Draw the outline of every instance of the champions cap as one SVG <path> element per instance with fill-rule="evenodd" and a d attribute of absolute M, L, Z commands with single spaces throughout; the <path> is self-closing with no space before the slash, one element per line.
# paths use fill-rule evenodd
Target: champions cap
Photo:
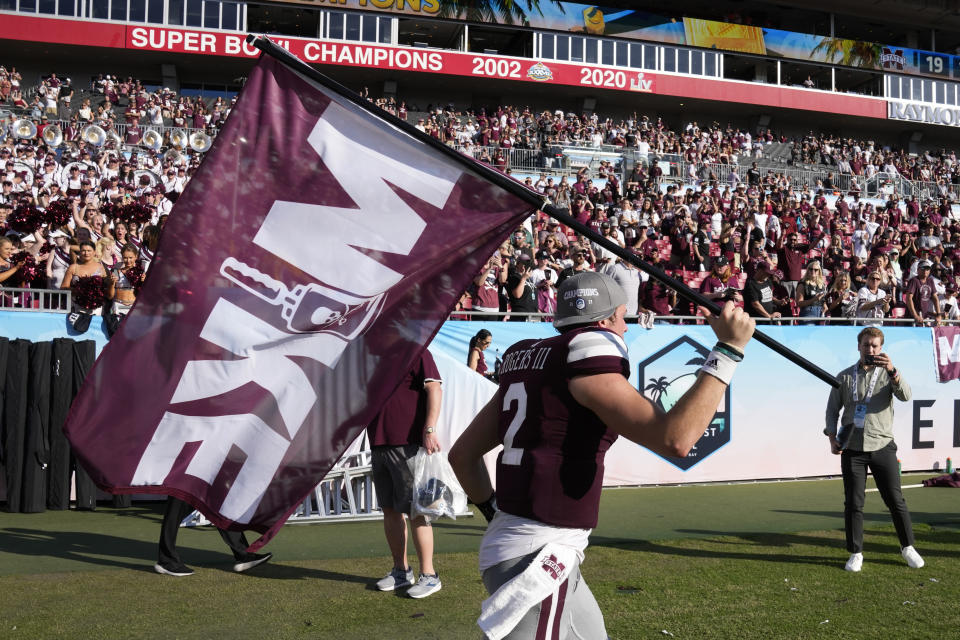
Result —
<path fill-rule="evenodd" d="M 620 305 L 627 303 L 626 294 L 613 278 L 605 274 L 587 271 L 567 278 L 561 285 L 557 293 L 557 307 L 553 324 L 556 329 L 600 321 L 611 316 Z"/>

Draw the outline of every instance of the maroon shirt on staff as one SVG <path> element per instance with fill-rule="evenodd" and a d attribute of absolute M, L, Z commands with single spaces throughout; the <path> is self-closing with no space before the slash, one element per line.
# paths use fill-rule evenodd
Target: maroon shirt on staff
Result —
<path fill-rule="evenodd" d="M 426 395 L 423 390 L 426 382 L 441 380 L 439 372 L 429 351 L 425 350 L 411 370 L 407 371 L 399 385 L 378 414 L 367 428 L 371 446 L 387 445 L 392 446 L 401 446 L 409 444 L 423 444 L 423 429 L 429 425 L 424 424 L 426 417 Z"/>

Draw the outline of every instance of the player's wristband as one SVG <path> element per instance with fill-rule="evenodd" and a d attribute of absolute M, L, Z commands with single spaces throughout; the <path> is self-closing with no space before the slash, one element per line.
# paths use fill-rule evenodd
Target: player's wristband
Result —
<path fill-rule="evenodd" d="M 496 502 L 495 493 L 494 493 L 485 501 L 476 505 L 483 516 L 484 516 L 488 523 L 491 522 L 498 510 Z"/>
<path fill-rule="evenodd" d="M 716 378 L 725 384 L 729 385 L 738 362 L 725 352 L 716 348 L 710 353 L 699 370 Z"/>
<path fill-rule="evenodd" d="M 738 363 L 742 361 L 744 357 L 744 353 L 738 349 L 722 341 L 718 341 L 714 348 L 715 351 L 719 351 L 727 355 L 736 362 Z"/>

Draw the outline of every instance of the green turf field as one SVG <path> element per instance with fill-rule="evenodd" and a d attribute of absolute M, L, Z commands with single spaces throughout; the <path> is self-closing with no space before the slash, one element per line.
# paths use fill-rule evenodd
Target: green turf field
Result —
<path fill-rule="evenodd" d="M 864 569 L 860 575 L 843 572 L 842 493 L 839 480 L 824 481 L 605 490 L 599 524 L 582 570 L 605 615 L 611 638 L 939 638 L 960 638 L 960 492 L 949 489 L 907 489 L 906 496 L 914 518 L 918 547 L 928 566 L 910 571 L 900 557 L 896 536 L 877 493 L 868 493 Z M 476 569 L 476 550 L 485 525 L 480 517 L 436 524 L 437 565 L 445 587 L 432 597 L 419 601 L 373 590 L 370 585 L 390 568 L 380 522 L 287 525 L 269 546 L 275 560 L 244 575 L 230 573 L 231 560 L 215 529 L 181 530 L 180 555 L 197 573 L 180 579 L 153 574 L 160 519 L 160 505 L 139 502 L 131 509 L 0 515 L 0 638 L 480 638 L 475 622 L 484 593 Z M 904 485 L 920 480 L 905 476 Z"/>

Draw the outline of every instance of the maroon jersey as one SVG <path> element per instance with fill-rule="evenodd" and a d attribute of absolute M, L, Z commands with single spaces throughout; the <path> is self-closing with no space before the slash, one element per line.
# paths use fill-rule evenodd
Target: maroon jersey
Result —
<path fill-rule="evenodd" d="M 424 386 L 426 382 L 442 380 L 430 352 L 424 349 L 421 357 L 405 375 L 399 385 L 367 428 L 371 445 L 403 446 L 409 444 L 423 444 L 422 431 L 426 426 L 426 396 L 424 392 Z"/>
<path fill-rule="evenodd" d="M 497 505 L 505 512 L 551 525 L 575 528 L 592 528 L 596 526 L 604 468 L 605 453 L 617 437 L 594 413 L 578 403 L 568 391 L 568 382 L 575 376 L 614 373 L 629 377 L 627 350 L 619 335 L 605 329 L 590 327 L 570 331 L 545 340 L 523 340 L 510 347 L 503 356 L 500 372 L 500 400 L 499 435 L 504 447 L 497 461 Z"/>

